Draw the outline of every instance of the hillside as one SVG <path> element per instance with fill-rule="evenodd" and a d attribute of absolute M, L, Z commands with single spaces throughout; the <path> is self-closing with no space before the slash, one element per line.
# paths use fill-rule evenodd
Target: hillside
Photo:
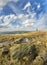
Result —
<path fill-rule="evenodd" d="M 0 37 L 0 65 L 47 65 L 47 31 L 37 31 L 33 32 L 30 32 L 22 34 L 1 34 Z"/>

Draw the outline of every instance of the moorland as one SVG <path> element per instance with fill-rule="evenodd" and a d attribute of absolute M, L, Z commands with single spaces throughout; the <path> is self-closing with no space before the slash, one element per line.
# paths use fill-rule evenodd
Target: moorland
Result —
<path fill-rule="evenodd" d="M 31 32 L 20 34 L 0 34 L 0 65 L 47 65 L 47 31 L 33 31 L 35 32 Z"/>

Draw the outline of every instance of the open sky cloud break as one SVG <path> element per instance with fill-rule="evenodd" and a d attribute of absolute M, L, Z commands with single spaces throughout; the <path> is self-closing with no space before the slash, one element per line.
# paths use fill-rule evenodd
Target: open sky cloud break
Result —
<path fill-rule="evenodd" d="M 20 0 L 0 0 L 0 32 L 14 31 L 32 31 L 37 29 L 42 30 L 47 30 L 47 0 L 22 0 L 24 1 Z"/>

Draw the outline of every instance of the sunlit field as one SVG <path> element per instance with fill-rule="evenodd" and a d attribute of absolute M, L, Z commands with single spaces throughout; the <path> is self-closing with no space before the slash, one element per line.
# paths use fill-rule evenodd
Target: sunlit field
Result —
<path fill-rule="evenodd" d="M 31 32 L 20 34 L 0 34 L 0 65 L 47 65 L 47 31 L 34 31 L 36 32 Z"/>

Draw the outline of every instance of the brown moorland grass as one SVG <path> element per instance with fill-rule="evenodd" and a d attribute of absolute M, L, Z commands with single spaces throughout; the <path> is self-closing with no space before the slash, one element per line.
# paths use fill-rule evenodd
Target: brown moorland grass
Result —
<path fill-rule="evenodd" d="M 37 31 L 33 32 L 30 32 L 22 34 L 1 34 L 0 37 L 0 65 L 47 65 L 47 31 Z"/>

